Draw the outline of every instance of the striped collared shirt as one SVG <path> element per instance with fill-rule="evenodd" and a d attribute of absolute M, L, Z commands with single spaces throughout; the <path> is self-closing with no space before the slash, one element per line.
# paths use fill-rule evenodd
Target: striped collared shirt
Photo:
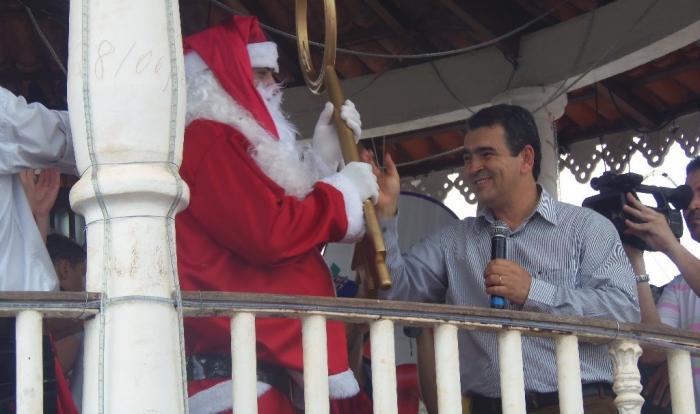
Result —
<path fill-rule="evenodd" d="M 518 228 L 509 233 L 507 239 L 507 259 L 517 263 L 530 273 L 532 281 L 527 300 L 522 307 L 510 305 L 512 309 L 633 322 L 638 322 L 640 318 L 634 275 L 612 222 L 592 210 L 556 201 L 542 188 L 538 204 L 531 216 Z M 487 211 L 482 211 L 475 217 L 469 217 L 418 242 L 402 255 L 398 246 L 396 219 L 384 220 L 382 224 L 388 255 L 387 262 L 393 277 L 393 288 L 382 296 L 390 299 L 489 307 L 489 298 L 485 291 L 484 271 L 490 260 L 491 239 L 490 230 L 495 218 Z M 462 390 L 475 392 L 490 397 L 500 397 L 497 334 L 477 331 L 460 331 L 459 341 L 461 381 Z M 553 339 L 523 336 L 522 342 L 525 386 L 527 391 L 550 392 L 557 390 L 555 347 Z M 595 345 L 581 342 L 580 347 L 582 383 L 612 382 L 612 368 L 605 345 Z"/>

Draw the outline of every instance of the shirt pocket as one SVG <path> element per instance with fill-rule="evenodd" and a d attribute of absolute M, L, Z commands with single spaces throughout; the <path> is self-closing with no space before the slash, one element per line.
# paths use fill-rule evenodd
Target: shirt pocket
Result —
<path fill-rule="evenodd" d="M 534 279 L 538 279 L 554 285 L 570 288 L 575 288 L 580 284 L 577 275 L 577 269 L 572 267 L 563 267 L 561 268 L 554 268 L 538 269 L 530 274 Z"/>

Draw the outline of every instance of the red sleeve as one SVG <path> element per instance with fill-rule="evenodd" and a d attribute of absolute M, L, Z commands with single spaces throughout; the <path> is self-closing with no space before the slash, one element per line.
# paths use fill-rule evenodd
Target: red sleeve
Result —
<path fill-rule="evenodd" d="M 304 253 L 324 243 L 340 240 L 346 235 L 348 224 L 343 193 L 331 185 L 321 182 L 317 183 L 310 193 L 302 200 L 284 194 L 284 190 L 268 178 L 256 164 L 248 152 L 248 143 L 235 129 L 208 121 L 196 121 L 188 126 L 187 136 L 195 138 L 185 142 L 185 160 L 183 164 L 183 178 L 190 184 L 191 198 L 189 208 L 192 215 L 214 241 L 254 263 L 275 263 Z"/>

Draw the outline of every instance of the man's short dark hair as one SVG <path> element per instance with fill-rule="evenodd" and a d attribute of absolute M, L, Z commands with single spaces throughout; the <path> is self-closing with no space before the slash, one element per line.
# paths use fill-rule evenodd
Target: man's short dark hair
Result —
<path fill-rule="evenodd" d="M 540 173 L 541 157 L 541 144 L 536 124 L 530 112 L 524 108 L 516 105 L 499 104 L 481 110 L 470 117 L 467 121 L 467 130 L 470 131 L 483 127 L 493 127 L 499 124 L 505 131 L 506 142 L 512 156 L 519 154 L 527 144 L 533 147 L 535 156 L 532 174 L 536 181 Z"/>
<path fill-rule="evenodd" d="M 700 156 L 696 156 L 687 164 L 686 171 L 686 175 L 688 175 L 696 170 L 700 169 Z"/>
<path fill-rule="evenodd" d="M 73 266 L 86 261 L 86 252 L 83 247 L 73 240 L 61 234 L 49 234 L 47 237 L 47 241 L 46 246 L 52 261 L 54 263 L 61 259 L 66 260 Z"/>

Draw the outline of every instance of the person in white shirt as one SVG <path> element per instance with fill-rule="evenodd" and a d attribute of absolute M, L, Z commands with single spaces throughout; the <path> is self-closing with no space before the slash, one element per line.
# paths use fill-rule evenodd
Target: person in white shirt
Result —
<path fill-rule="evenodd" d="M 28 169 L 56 168 L 65 172 L 74 173 L 74 157 L 67 111 L 50 110 L 38 103 L 28 104 L 24 98 L 16 96 L 0 86 L 0 241 L 0 291 L 49 291 L 58 289 L 58 280 L 33 214 L 19 175 Z"/>

